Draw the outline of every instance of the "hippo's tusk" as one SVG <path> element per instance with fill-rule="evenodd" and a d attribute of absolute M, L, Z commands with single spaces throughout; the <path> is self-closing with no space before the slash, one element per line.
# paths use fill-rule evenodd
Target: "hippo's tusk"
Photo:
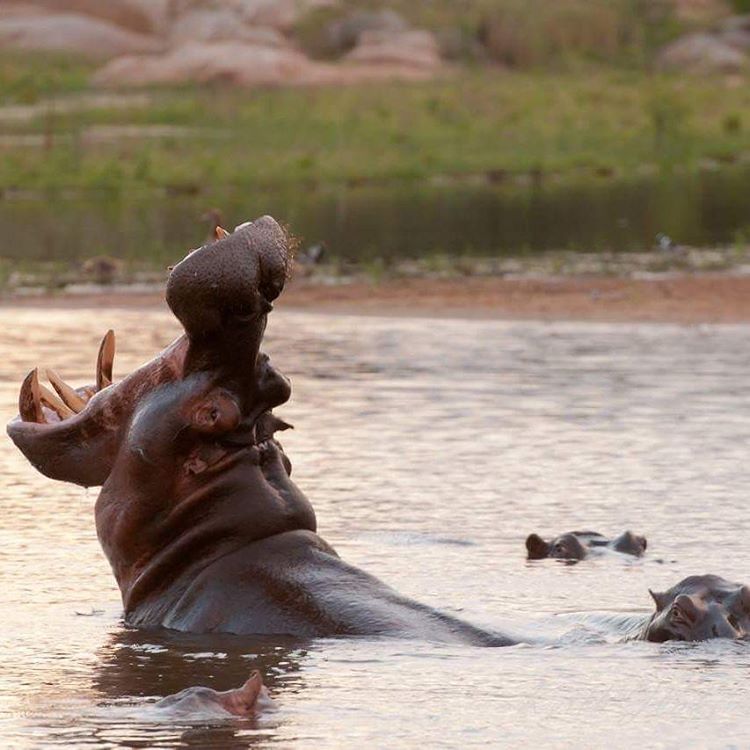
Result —
<path fill-rule="evenodd" d="M 55 393 L 39 382 L 37 377 L 39 397 L 42 403 L 57 413 L 61 420 L 67 419 L 75 414 L 73 410 L 65 404 L 63 400 Z"/>
<path fill-rule="evenodd" d="M 66 383 L 63 380 L 57 372 L 48 368 L 46 372 L 49 381 L 65 404 L 75 413 L 81 412 L 86 407 L 86 401 L 71 387 Z"/>
<path fill-rule="evenodd" d="M 230 235 L 230 232 L 222 227 L 217 225 L 215 229 L 215 234 L 216 240 L 220 240 Z"/>
<path fill-rule="evenodd" d="M 41 403 L 39 392 L 38 372 L 36 368 L 27 375 L 22 384 L 19 397 L 19 413 L 23 421 L 27 422 L 46 423 Z"/>
<path fill-rule="evenodd" d="M 101 343 L 97 359 L 96 378 L 96 382 L 97 390 L 101 390 L 112 384 L 113 380 L 113 365 L 115 350 L 115 336 L 114 331 L 110 329 L 105 335 Z"/>

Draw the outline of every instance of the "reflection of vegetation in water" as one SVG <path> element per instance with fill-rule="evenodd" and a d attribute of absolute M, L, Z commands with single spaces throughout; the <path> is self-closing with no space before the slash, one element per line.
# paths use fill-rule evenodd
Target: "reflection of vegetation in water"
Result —
<path fill-rule="evenodd" d="M 208 208 L 220 206 L 229 229 L 248 218 L 270 213 L 294 228 L 304 246 L 326 241 L 326 273 L 336 276 L 349 274 L 355 266 L 376 280 L 403 268 L 405 262 L 420 258 L 420 273 L 477 273 L 476 259 L 534 258 L 543 252 L 558 251 L 596 253 L 652 250 L 657 233 L 667 233 L 680 245 L 696 247 L 744 245 L 748 223 L 746 199 L 750 170 L 736 167 L 702 174 L 620 180 L 589 179 L 559 183 L 544 180 L 534 185 L 488 185 L 469 182 L 438 185 L 415 183 L 351 188 L 215 189 L 204 195 L 173 195 L 135 190 L 125 193 L 53 193 L 43 197 L 23 194 L 0 199 L 0 230 L 5 238 L 0 274 L 7 284 L 13 275 L 34 273 L 45 287 L 93 280 L 81 269 L 84 259 L 107 255 L 125 261 L 128 278 L 140 269 L 152 271 L 152 277 L 162 281 L 167 266 L 204 241 L 208 227 L 201 218 Z M 674 265 L 679 257 L 671 256 L 661 262 Z"/>

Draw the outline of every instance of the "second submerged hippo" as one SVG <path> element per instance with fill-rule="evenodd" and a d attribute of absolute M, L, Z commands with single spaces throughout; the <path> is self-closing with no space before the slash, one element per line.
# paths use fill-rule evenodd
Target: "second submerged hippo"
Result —
<path fill-rule="evenodd" d="M 253 717 L 265 709 L 271 708 L 273 704 L 263 683 L 259 671 L 254 671 L 249 678 L 241 687 L 225 691 L 219 691 L 203 686 L 191 687 L 164 698 L 153 705 L 156 710 L 168 712 L 170 717 L 178 717 L 182 716 L 193 717 L 200 715 L 212 714 L 219 718 L 227 715 L 248 718 Z"/>
<path fill-rule="evenodd" d="M 647 548 L 647 541 L 645 537 L 636 535 L 629 531 L 624 532 L 614 539 L 610 539 L 596 532 L 588 531 L 574 531 L 565 533 L 548 541 L 534 533 L 527 537 L 526 544 L 528 559 L 535 560 L 549 558 L 580 561 L 586 558 L 592 550 L 600 550 L 607 549 L 637 557 L 642 556 Z"/>
<path fill-rule="evenodd" d="M 729 581 L 716 575 L 697 575 L 686 578 L 663 593 L 650 592 L 656 606 L 656 611 L 645 624 L 639 633 L 639 637 L 647 641 L 660 642 L 677 640 L 684 641 L 700 641 L 715 638 L 726 638 L 735 639 L 746 638 L 750 632 L 750 587 Z"/>

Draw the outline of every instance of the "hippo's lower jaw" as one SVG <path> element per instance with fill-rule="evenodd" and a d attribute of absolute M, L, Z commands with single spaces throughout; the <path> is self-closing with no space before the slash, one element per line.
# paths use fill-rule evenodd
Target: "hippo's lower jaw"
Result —
<path fill-rule="evenodd" d="M 186 336 L 180 337 L 157 357 L 117 383 L 113 383 L 113 364 L 115 352 L 115 336 L 111 329 L 103 339 L 97 360 L 96 377 L 93 384 L 75 389 L 67 385 L 56 372 L 47 369 L 46 373 L 53 390 L 41 383 L 38 369 L 33 369 L 22 383 L 19 398 L 19 415 L 7 425 L 7 432 L 16 445 L 39 471 L 50 478 L 86 486 L 102 485 L 111 471 L 125 429 L 136 405 L 145 394 L 166 383 L 178 380 L 182 375 L 188 344 Z"/>

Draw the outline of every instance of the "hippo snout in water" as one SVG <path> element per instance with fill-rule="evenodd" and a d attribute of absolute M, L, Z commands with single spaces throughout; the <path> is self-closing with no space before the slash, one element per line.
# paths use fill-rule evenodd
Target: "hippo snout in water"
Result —
<path fill-rule="evenodd" d="M 550 558 L 572 561 L 584 560 L 593 551 L 606 549 L 637 557 L 642 556 L 646 550 L 647 542 L 645 537 L 636 535 L 629 531 L 625 531 L 617 537 L 610 539 L 596 532 L 586 531 L 576 531 L 565 533 L 547 541 L 537 534 L 530 534 L 526 540 L 527 555 L 530 560 Z"/>
<path fill-rule="evenodd" d="M 640 637 L 648 641 L 661 642 L 674 640 L 687 641 L 699 641 L 717 638 L 729 638 L 734 639 L 747 638 L 750 633 L 750 587 L 732 582 L 715 575 L 700 575 L 687 577 L 663 593 L 650 592 L 657 609 L 642 630 Z"/>

